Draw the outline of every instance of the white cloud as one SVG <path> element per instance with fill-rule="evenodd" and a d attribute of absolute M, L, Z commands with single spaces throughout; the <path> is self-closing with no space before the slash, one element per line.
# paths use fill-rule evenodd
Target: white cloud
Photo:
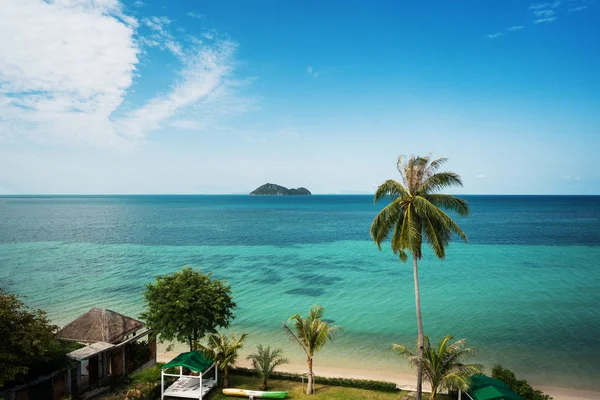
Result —
<path fill-rule="evenodd" d="M 546 9 L 542 10 L 537 10 L 533 11 L 533 14 L 536 16 L 534 17 L 543 18 L 548 18 L 553 17 L 556 13 L 556 11 L 549 9 Z"/>
<path fill-rule="evenodd" d="M 524 26 L 520 25 L 516 25 L 514 26 L 513 26 L 506 28 L 506 30 L 511 32 L 518 31 L 524 29 Z"/>
<path fill-rule="evenodd" d="M 237 96 L 237 87 L 244 82 L 233 78 L 235 42 L 215 39 L 211 42 L 194 40 L 189 43 L 180 43 L 167 31 L 171 21 L 165 17 L 144 18 L 142 26 L 135 19 L 124 14 L 122 5 L 116 0 L 4 0 L 0 17 L 0 128 L 0 141 L 17 140 L 21 138 L 43 142 L 82 143 L 103 146 L 123 145 L 144 137 L 151 132 L 168 124 L 170 117 L 179 120 L 198 120 L 247 110 L 252 100 Z M 177 56 L 182 68 L 175 75 L 177 79 L 166 93 L 150 99 L 141 107 L 130 106 L 126 114 L 121 111 L 125 96 L 131 89 L 133 77 L 139 74 L 137 69 L 143 45 L 161 47 Z M 150 30 L 149 36 L 136 36 L 137 26 Z M 199 121 L 195 127 L 205 126 L 205 122 Z"/>
<path fill-rule="evenodd" d="M 168 50 L 176 56 L 179 57 L 183 56 L 183 49 L 172 34 L 167 30 L 167 26 L 172 23 L 168 17 L 163 16 L 161 17 L 154 16 L 149 18 L 144 18 L 142 21 L 143 25 L 151 29 L 152 33 L 149 35 L 140 38 L 140 42 L 144 45 L 150 47 L 157 47 L 163 50 Z"/>
<path fill-rule="evenodd" d="M 548 23 L 554 21 L 558 18 L 556 9 L 557 10 L 562 3 L 561 1 L 555 1 L 552 3 L 544 3 L 534 4 L 529 7 L 529 9 L 532 13 L 534 18 L 533 24 Z"/>
<path fill-rule="evenodd" d="M 206 128 L 207 126 L 195 120 L 181 119 L 180 119 L 169 122 L 169 126 L 185 130 L 201 130 Z"/>
<path fill-rule="evenodd" d="M 529 9 L 532 10 L 538 10 L 550 8 L 555 8 L 559 7 L 562 3 L 562 2 L 557 0 L 551 3 L 539 3 L 530 5 Z"/>
<path fill-rule="evenodd" d="M 308 74 L 315 78 L 315 79 L 319 77 L 319 73 L 315 71 L 313 67 L 309 65 L 306 70 Z"/>
<path fill-rule="evenodd" d="M 168 94 L 156 97 L 144 105 L 129 113 L 124 117 L 119 119 L 115 122 L 121 131 L 134 137 L 143 137 L 148 133 L 161 128 L 161 123 L 174 116 L 181 110 L 194 105 L 202 104 L 204 115 L 210 118 L 218 114 L 225 114 L 246 111 L 252 100 L 239 99 L 234 96 L 236 87 L 244 82 L 237 82 L 231 78 L 234 66 L 233 56 L 237 46 L 233 41 L 218 41 L 211 45 L 199 45 L 190 52 L 185 53 L 185 66 L 179 75 L 179 82 L 174 85 Z"/>
<path fill-rule="evenodd" d="M 495 39 L 503 36 L 506 34 L 499 32 L 495 32 L 497 33 L 489 34 L 488 33 L 487 38 L 491 39 Z"/>
<path fill-rule="evenodd" d="M 588 8 L 590 6 L 579 6 L 571 8 L 568 10 L 571 12 L 575 12 L 584 10 Z"/>
<path fill-rule="evenodd" d="M 550 6 L 550 3 L 537 3 L 539 4 L 534 4 L 530 5 L 529 9 L 531 10 L 535 10 L 542 9 L 546 8 Z"/>
<path fill-rule="evenodd" d="M 205 15 L 203 14 L 192 11 L 191 11 L 186 14 L 186 15 L 192 18 L 201 19 L 205 18 Z"/>
<path fill-rule="evenodd" d="M 548 17 L 550 18 L 545 18 L 534 20 L 534 24 L 544 23 L 548 23 L 556 20 L 558 18 L 556 17 Z"/>
<path fill-rule="evenodd" d="M 483 179 L 483 178 L 487 178 L 487 175 L 483 174 L 480 174 L 476 175 L 476 178 Z"/>
<path fill-rule="evenodd" d="M 136 21 L 122 15 L 121 5 L 115 0 L 77 1 L 60 0 L 49 3 L 37 0 L 4 0 L 0 17 L 0 120 L 4 120 L 2 129 L 16 136 L 34 129 L 41 135 L 69 136 L 87 141 L 113 140 L 115 135 L 108 121 L 108 116 L 122 103 L 125 93 L 132 83 L 132 76 L 138 62 L 138 48 L 133 38 Z"/>

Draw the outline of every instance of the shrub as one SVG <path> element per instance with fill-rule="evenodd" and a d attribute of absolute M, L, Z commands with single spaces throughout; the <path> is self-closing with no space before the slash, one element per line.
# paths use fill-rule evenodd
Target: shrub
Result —
<path fill-rule="evenodd" d="M 149 361 L 151 357 L 151 353 L 148 341 L 146 340 L 139 340 L 141 341 L 134 342 L 129 344 L 130 353 L 131 361 L 133 364 L 134 368 L 137 368 Z"/>
<path fill-rule="evenodd" d="M 544 394 L 541 390 L 536 390 L 525 380 L 518 380 L 515 373 L 510 370 L 503 368 L 500 364 L 495 364 L 492 370 L 492 377 L 503 381 L 515 392 L 521 396 L 524 400 L 552 400 L 551 396 Z"/>
<path fill-rule="evenodd" d="M 144 392 L 148 398 L 152 398 L 153 394 L 158 386 L 160 382 L 161 378 L 161 370 L 162 364 L 157 364 L 157 365 L 147 368 L 141 370 L 131 375 L 131 378 L 135 384 L 143 384 L 145 388 Z"/>
<path fill-rule="evenodd" d="M 320 377 L 316 375 L 315 381 L 320 384 L 332 386 L 336 386 L 353 388 L 386 392 L 395 392 L 398 390 L 396 384 L 391 382 L 368 380 L 364 380 L 341 378 Z M 306 381 L 306 377 L 301 374 L 279 372 L 275 372 L 269 378 L 274 379 L 300 382 L 304 378 Z M 239 367 L 232 369 L 232 373 L 239 375 L 252 376 L 256 376 L 256 372 L 252 369 Z"/>

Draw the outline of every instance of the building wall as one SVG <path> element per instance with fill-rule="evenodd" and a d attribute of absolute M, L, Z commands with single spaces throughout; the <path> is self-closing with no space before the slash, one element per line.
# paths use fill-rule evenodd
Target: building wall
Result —
<path fill-rule="evenodd" d="M 156 361 L 157 351 L 157 339 L 156 335 L 152 334 L 150 334 L 148 338 L 150 349 L 151 360 L 152 360 Z"/>
<path fill-rule="evenodd" d="M 66 371 L 61 373 L 53 378 L 53 400 L 59 400 L 68 395 L 67 378 L 68 371 Z"/>
<path fill-rule="evenodd" d="M 111 372 L 113 376 L 122 376 L 123 374 L 123 353 L 124 349 L 120 348 L 111 352 L 110 358 L 111 360 Z"/>

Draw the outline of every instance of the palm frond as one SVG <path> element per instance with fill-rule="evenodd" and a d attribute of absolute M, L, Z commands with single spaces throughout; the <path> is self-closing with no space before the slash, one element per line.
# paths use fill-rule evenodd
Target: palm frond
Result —
<path fill-rule="evenodd" d="M 328 342 L 332 340 L 341 329 L 341 327 L 330 324 L 322 320 L 324 313 L 324 307 L 315 304 L 310 310 L 306 319 L 299 314 L 294 314 L 289 320 L 293 325 L 293 330 L 283 321 L 283 326 L 289 336 L 297 342 L 305 352 L 308 358 L 312 358 L 313 354 L 322 348 Z"/>
<path fill-rule="evenodd" d="M 466 242 L 467 240 L 467 236 L 458 225 L 447 214 L 427 200 L 425 197 L 419 196 L 415 196 L 412 203 L 414 204 L 417 213 L 429 219 L 433 225 L 448 232 L 456 234 Z"/>
<path fill-rule="evenodd" d="M 423 196 L 425 198 L 431 203 L 437 207 L 456 212 L 462 216 L 469 216 L 469 205 L 467 201 L 463 199 L 450 195 L 442 194 L 430 194 Z"/>
<path fill-rule="evenodd" d="M 289 328 L 285 322 L 282 322 L 283 328 L 291 339 L 297 342 L 303 350 L 307 355 L 308 356 L 310 356 L 307 349 L 304 344 L 305 342 L 299 337 Z M 294 316 L 292 316 L 291 320 Z M 295 315 L 300 315 L 298 314 L 297 314 Z"/>
<path fill-rule="evenodd" d="M 375 195 L 375 201 L 388 197 L 392 198 L 391 202 L 376 215 L 370 227 L 370 235 L 381 251 L 381 244 L 389 238 L 392 251 L 403 261 L 407 261 L 409 251 L 418 259 L 422 258 L 422 244 L 425 240 L 439 258 L 445 258 L 445 250 L 454 234 L 466 242 L 467 237 L 460 227 L 442 209 L 456 212 L 465 217 L 469 212 L 468 203 L 464 200 L 450 195 L 433 193 L 443 188 L 454 185 L 463 185 L 460 176 L 453 172 L 437 172 L 446 161 L 446 157 L 431 161 L 430 155 L 423 157 L 411 155 L 410 157 L 402 156 L 398 158 L 397 166 L 402 178 L 402 184 L 393 180 L 388 180 L 379 187 Z"/>
<path fill-rule="evenodd" d="M 410 194 L 406 188 L 400 183 L 394 180 L 386 180 L 383 184 L 378 187 L 375 193 L 374 198 L 375 203 L 388 197 L 392 200 L 397 199 L 395 198 L 410 196 Z"/>
<path fill-rule="evenodd" d="M 377 245 L 380 251 L 381 249 L 381 243 L 387 239 L 391 231 L 393 230 L 396 223 L 404 212 L 403 209 L 403 201 L 400 199 L 396 199 L 379 212 L 373 221 L 370 230 L 370 234 L 373 240 Z"/>
<path fill-rule="evenodd" d="M 449 160 L 446 158 L 438 158 L 438 159 L 431 161 L 429 165 L 426 168 L 426 172 L 425 176 L 428 177 L 436 173 L 439 168 Z"/>
<path fill-rule="evenodd" d="M 431 194 L 442 189 L 453 186 L 463 186 L 462 180 L 459 175 L 453 172 L 438 172 L 428 177 L 422 182 L 420 182 L 418 188 L 412 193 L 422 195 Z"/>
<path fill-rule="evenodd" d="M 216 362 L 219 368 L 223 370 L 234 364 L 237 359 L 239 350 L 243 345 L 244 340 L 247 338 L 247 334 L 244 333 L 238 337 L 237 333 L 233 331 L 231 339 L 222 334 L 212 334 L 208 336 L 206 345 L 199 343 L 194 344 L 196 349 L 202 351 L 204 356 Z"/>
<path fill-rule="evenodd" d="M 456 389 L 467 390 L 470 384 L 470 377 L 483 372 L 483 367 L 479 364 L 464 364 L 461 360 L 473 354 L 474 349 L 470 348 L 465 348 L 467 342 L 463 339 L 451 342 L 454 339 L 452 335 L 448 335 L 441 339 L 436 346 L 431 346 L 429 337 L 425 334 L 424 341 L 423 357 L 416 356 L 414 352 L 401 345 L 393 345 L 393 349 L 397 351 L 406 358 L 413 365 L 422 365 L 424 378 L 430 383 L 433 392 L 437 393 L 442 389 Z"/>

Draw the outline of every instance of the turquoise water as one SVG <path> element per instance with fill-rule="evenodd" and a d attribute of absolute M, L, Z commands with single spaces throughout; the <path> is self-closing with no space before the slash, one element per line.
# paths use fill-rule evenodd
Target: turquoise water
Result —
<path fill-rule="evenodd" d="M 326 306 L 326 316 L 346 330 L 315 362 L 331 366 L 407 370 L 406 363 L 390 351 L 391 343 L 413 343 L 416 332 L 411 264 L 400 263 L 388 250 L 379 252 L 367 234 L 372 219 L 378 210 L 369 196 L 322 196 L 283 198 L 238 196 L 166 196 L 22 198 L 0 197 L 0 287 L 27 296 L 31 305 L 45 309 L 55 322 L 62 325 L 94 305 L 136 316 L 143 308 L 142 286 L 159 274 L 175 271 L 185 265 L 197 266 L 230 283 L 238 305 L 232 329 L 250 333 L 249 351 L 255 343 L 270 343 L 284 348 L 290 358 L 301 363 L 301 353 L 283 334 L 280 321 L 317 303 Z M 600 390 L 600 345 L 596 342 L 600 334 L 600 197 L 464 196 L 471 202 L 472 216 L 459 221 L 471 239 L 468 244 L 452 243 L 446 260 L 435 260 L 428 251 L 420 265 L 424 329 L 436 339 L 448 333 L 464 338 L 479 349 L 478 360 L 489 366 L 496 361 L 526 376 L 532 383 Z"/>

